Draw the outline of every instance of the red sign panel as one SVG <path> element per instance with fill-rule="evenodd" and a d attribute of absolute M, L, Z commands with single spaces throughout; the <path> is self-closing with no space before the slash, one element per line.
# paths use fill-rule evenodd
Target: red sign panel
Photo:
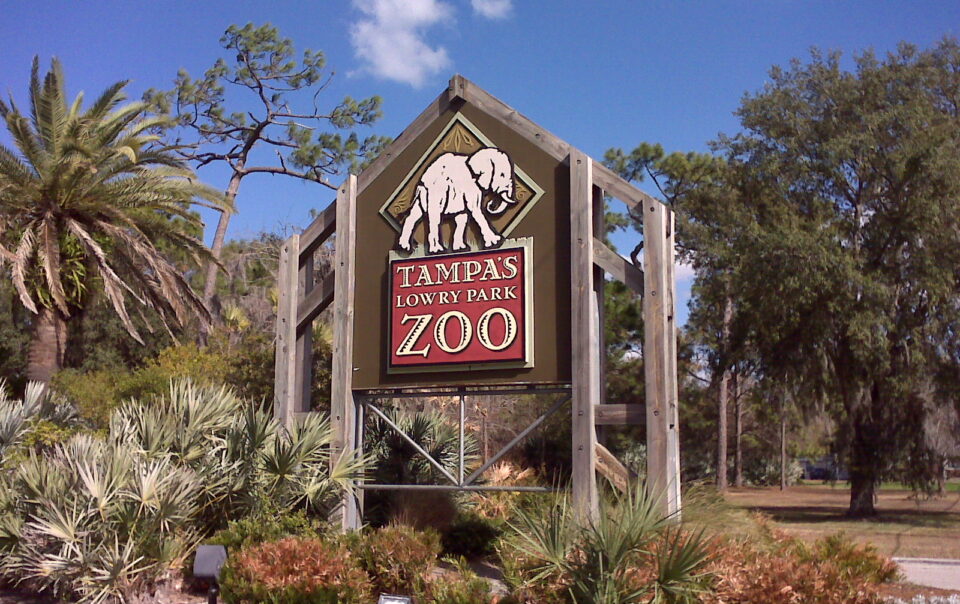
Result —
<path fill-rule="evenodd" d="M 390 261 L 391 287 L 390 369 L 397 371 L 430 371 L 457 368 L 462 365 L 529 366 L 532 361 L 529 328 L 531 319 L 529 312 L 532 293 L 529 287 L 530 248 L 529 243 L 516 247 L 506 247 L 483 251 L 420 257 L 395 258 Z"/>

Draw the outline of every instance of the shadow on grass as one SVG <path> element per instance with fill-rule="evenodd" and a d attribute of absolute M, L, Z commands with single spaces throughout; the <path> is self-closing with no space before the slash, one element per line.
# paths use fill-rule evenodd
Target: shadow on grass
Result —
<path fill-rule="evenodd" d="M 779 522 L 788 523 L 805 523 L 812 524 L 832 522 L 842 522 L 872 524 L 900 524 L 917 527 L 941 528 L 960 527 L 960 516 L 954 513 L 924 510 L 878 510 L 879 515 L 865 518 L 854 518 L 846 515 L 847 510 L 846 506 L 819 506 L 815 508 L 804 506 L 748 506 L 748 510 L 761 512 Z"/>

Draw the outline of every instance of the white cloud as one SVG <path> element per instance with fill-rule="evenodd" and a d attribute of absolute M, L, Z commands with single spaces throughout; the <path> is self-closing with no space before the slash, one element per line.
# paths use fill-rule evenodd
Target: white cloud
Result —
<path fill-rule="evenodd" d="M 357 57 L 364 63 L 363 69 L 376 76 L 420 87 L 430 77 L 448 68 L 452 64 L 446 50 L 440 46 L 433 48 L 424 41 L 425 30 L 434 25 L 453 19 L 453 9 L 441 0 L 354 0 L 354 4 L 365 16 L 351 27 L 351 39 Z"/>
<path fill-rule="evenodd" d="M 471 4 L 475 13 L 489 19 L 501 19 L 507 17 L 510 13 L 512 9 L 512 0 L 471 0 Z"/>

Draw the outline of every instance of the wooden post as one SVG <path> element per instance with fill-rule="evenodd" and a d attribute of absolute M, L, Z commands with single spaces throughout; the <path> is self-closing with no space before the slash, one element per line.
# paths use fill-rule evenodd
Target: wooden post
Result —
<path fill-rule="evenodd" d="M 676 350 L 674 318 L 673 221 L 672 211 L 659 202 L 648 201 L 643 204 L 644 260 L 644 342 L 645 392 L 647 419 L 647 481 L 649 490 L 662 498 L 661 509 L 665 515 L 678 515 L 680 507 L 679 448 L 677 413 Z"/>
<path fill-rule="evenodd" d="M 599 317 L 594 282 L 593 237 L 594 228 L 593 203 L 592 161 L 586 154 L 572 149 L 569 159 L 571 194 L 570 204 L 571 254 L 571 324 L 572 354 L 572 452 L 573 459 L 572 488 L 574 510 L 582 520 L 592 520 L 598 517 L 598 500 L 596 476 L 596 430 L 594 420 L 594 405 L 600 402 L 600 385 Z"/>
<path fill-rule="evenodd" d="M 599 378 L 598 405 L 607 403 L 607 391 L 606 376 L 607 364 L 605 342 L 605 306 L 604 302 L 605 294 L 605 270 L 599 265 L 594 263 L 593 276 L 593 288 L 597 306 L 599 367 L 598 372 Z M 603 242 L 606 232 L 604 191 L 598 187 L 594 187 L 592 196 L 593 230 L 594 242 Z M 598 431 L 598 440 L 601 444 L 606 445 L 610 430 L 608 427 L 600 427 Z"/>
<path fill-rule="evenodd" d="M 284 425 L 289 427 L 297 409 L 296 404 L 297 390 L 296 385 L 297 375 L 297 324 L 299 235 L 293 235 L 286 241 L 281 249 L 278 271 L 278 284 L 279 292 L 276 328 L 277 341 L 275 363 L 275 388 L 274 415 Z"/>
<path fill-rule="evenodd" d="M 296 363 L 294 412 L 306 412 L 311 410 L 313 377 L 313 340 L 312 321 L 308 321 L 305 325 L 299 326 L 296 335 Z M 298 274 L 298 313 L 304 299 L 314 288 L 314 254 L 311 252 L 301 259 Z"/>
<path fill-rule="evenodd" d="M 352 386 L 355 277 L 356 213 L 357 178 L 351 174 L 338 190 L 336 205 L 337 234 L 335 244 L 335 285 L 333 322 L 334 336 L 332 351 L 331 400 L 331 417 L 334 433 L 331 461 L 335 465 L 342 455 L 350 456 L 356 454 L 357 440 L 357 415 Z M 359 528 L 361 515 L 357 498 L 350 488 L 343 496 L 340 513 L 341 525 L 345 531 Z"/>

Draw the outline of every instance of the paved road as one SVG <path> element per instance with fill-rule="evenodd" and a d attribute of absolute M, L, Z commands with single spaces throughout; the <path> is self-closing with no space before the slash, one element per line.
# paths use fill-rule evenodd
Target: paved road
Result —
<path fill-rule="evenodd" d="M 907 581 L 914 584 L 945 589 L 960 590 L 960 560 L 950 559 L 901 558 L 893 558 L 905 576 Z"/>

